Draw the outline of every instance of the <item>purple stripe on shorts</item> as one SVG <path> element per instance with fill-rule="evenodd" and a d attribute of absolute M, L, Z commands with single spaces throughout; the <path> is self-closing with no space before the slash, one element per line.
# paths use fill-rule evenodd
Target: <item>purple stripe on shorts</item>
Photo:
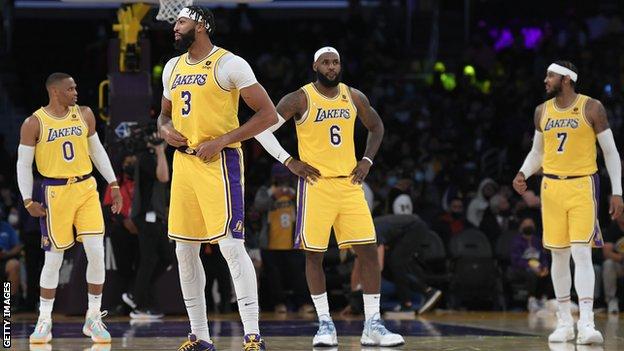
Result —
<path fill-rule="evenodd" d="M 47 222 L 48 216 L 44 216 L 39 218 L 41 230 L 41 246 L 43 250 L 47 251 L 51 251 L 51 241 L 49 235 Z M 42 184 L 43 194 L 43 207 L 46 208 L 48 207 L 47 202 L 46 189 L 47 187 L 45 179 Z"/>
<path fill-rule="evenodd" d="M 595 210 L 595 224 L 594 231 L 592 235 L 593 245 L 596 247 L 603 247 L 603 242 L 602 238 L 601 231 L 598 219 L 598 212 L 600 201 L 599 203 L 600 195 L 600 180 L 599 176 L 596 172 L 595 174 L 591 176 L 592 178 L 594 196 Z"/>
<path fill-rule="evenodd" d="M 231 213 L 230 221 L 228 225 L 233 237 L 239 239 L 244 239 L 244 191 L 242 181 L 241 157 L 238 150 L 239 149 L 227 148 L 224 151 L 227 174 L 227 191 L 229 194 L 228 203 Z"/>
<path fill-rule="evenodd" d="M 302 247 L 302 242 L 303 238 L 302 236 L 303 214 L 305 210 L 304 206 L 305 204 L 305 197 L 306 183 L 303 178 L 299 178 L 298 183 L 298 190 L 297 197 L 298 195 L 297 204 L 297 211 L 295 237 L 294 248 L 296 249 Z"/>

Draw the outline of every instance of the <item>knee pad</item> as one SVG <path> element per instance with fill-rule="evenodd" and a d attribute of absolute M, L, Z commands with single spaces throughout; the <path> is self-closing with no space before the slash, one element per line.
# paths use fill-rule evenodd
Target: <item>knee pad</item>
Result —
<path fill-rule="evenodd" d="M 176 247 L 175 251 L 178 262 L 178 266 L 181 283 L 192 283 L 197 280 L 205 279 L 205 274 L 203 274 L 203 267 L 199 255 L 201 243 L 192 243 L 176 242 Z"/>
<path fill-rule="evenodd" d="M 47 289 L 56 289 L 58 285 L 59 277 L 59 271 L 62 265 L 63 259 L 63 251 L 45 251 L 45 257 L 44 264 L 41 272 L 40 279 L 40 287 Z"/>
<path fill-rule="evenodd" d="M 229 238 L 230 237 L 223 239 L 218 242 L 220 250 L 229 267 L 233 279 L 238 278 L 241 274 L 241 263 L 243 259 L 249 259 L 248 255 L 245 248 L 243 240 L 239 239 Z"/>
<path fill-rule="evenodd" d="M 104 253 L 103 236 L 100 235 L 83 238 L 83 246 L 88 260 L 86 274 L 86 279 L 87 283 L 99 285 L 103 284 L 105 280 L 105 262 Z"/>

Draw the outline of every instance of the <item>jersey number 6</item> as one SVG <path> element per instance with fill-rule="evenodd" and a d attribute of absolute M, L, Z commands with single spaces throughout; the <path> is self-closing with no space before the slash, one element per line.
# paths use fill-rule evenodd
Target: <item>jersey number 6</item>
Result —
<path fill-rule="evenodd" d="M 332 125 L 329 130 L 330 130 L 330 143 L 334 146 L 340 146 L 341 142 L 341 136 L 340 134 L 341 130 L 339 126 L 337 125 Z"/>

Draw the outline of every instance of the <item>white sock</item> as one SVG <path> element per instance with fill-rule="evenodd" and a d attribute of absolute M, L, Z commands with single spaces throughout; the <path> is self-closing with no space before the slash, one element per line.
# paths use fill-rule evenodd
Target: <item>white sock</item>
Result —
<path fill-rule="evenodd" d="M 39 316 L 40 319 L 51 319 L 51 314 L 53 307 L 53 306 L 55 299 L 46 299 L 42 297 L 40 297 Z"/>
<path fill-rule="evenodd" d="M 560 314 L 571 317 L 570 310 L 570 298 L 571 282 L 570 261 L 571 249 L 551 249 L 552 257 L 551 274 L 555 295 L 558 302 L 558 310 Z"/>
<path fill-rule="evenodd" d="M 375 317 L 379 320 L 380 312 L 380 294 L 363 294 L 364 309 L 365 317 L 365 321 Z"/>
<path fill-rule="evenodd" d="M 571 250 L 572 255 L 575 265 L 574 284 L 579 300 L 580 320 L 594 319 L 591 313 L 593 310 L 593 299 L 595 279 L 595 273 L 593 267 L 591 253 L 591 247 L 588 245 L 573 244 Z"/>
<path fill-rule="evenodd" d="M 237 297 L 237 302 L 242 323 L 245 335 L 252 334 L 260 334 L 259 325 L 259 311 L 257 281 L 254 266 L 250 258 L 245 249 L 243 240 L 231 238 L 227 238 L 219 241 L 220 250 L 228 265 Z"/>
<path fill-rule="evenodd" d="M 312 300 L 316 309 L 319 321 L 331 321 L 332 319 L 329 310 L 329 306 L 328 302 L 327 293 L 325 293 L 318 295 L 311 295 Z"/>
<path fill-rule="evenodd" d="M 88 293 L 88 309 L 87 314 L 91 315 L 96 314 L 100 314 L 101 306 L 101 302 L 102 294 L 96 295 Z"/>
<path fill-rule="evenodd" d="M 206 281 L 204 269 L 199 256 L 200 244 L 190 243 L 176 242 L 176 254 L 177 255 L 181 289 L 191 328 L 191 333 L 195 334 L 198 339 L 210 341 L 210 337 L 206 311 L 206 304 L 204 292 Z"/>

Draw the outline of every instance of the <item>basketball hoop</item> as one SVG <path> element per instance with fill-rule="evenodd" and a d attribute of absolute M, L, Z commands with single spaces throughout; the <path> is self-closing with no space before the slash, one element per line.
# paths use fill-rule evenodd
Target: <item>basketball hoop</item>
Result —
<path fill-rule="evenodd" d="M 160 4 L 159 10 L 156 19 L 160 21 L 166 21 L 172 24 L 175 22 L 180 11 L 184 8 L 193 4 L 193 0 L 159 0 Z"/>

